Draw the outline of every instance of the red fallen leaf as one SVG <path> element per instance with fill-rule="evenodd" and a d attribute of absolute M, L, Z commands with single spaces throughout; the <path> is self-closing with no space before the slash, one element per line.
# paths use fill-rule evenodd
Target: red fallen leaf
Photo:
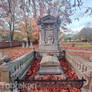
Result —
<path fill-rule="evenodd" d="M 81 92 L 81 90 L 80 89 L 72 88 L 68 90 L 71 92 Z"/>
<path fill-rule="evenodd" d="M 0 83 L 2 81 L 1 78 L 1 71 L 0 74 Z"/>
<path fill-rule="evenodd" d="M 70 91 L 66 90 L 63 89 L 59 92 L 68 92 Z"/>
<path fill-rule="evenodd" d="M 50 75 L 46 75 L 46 77 L 45 75 L 43 79 L 46 80 L 51 79 L 51 76 Z"/>
<path fill-rule="evenodd" d="M 32 71 L 28 71 L 27 75 L 30 75 L 31 76 L 33 72 Z"/>
<path fill-rule="evenodd" d="M 24 87 L 23 90 L 22 88 L 20 92 L 26 92 L 26 89 Z"/>
<path fill-rule="evenodd" d="M 68 62 L 64 60 L 60 61 L 60 63 L 68 79 L 75 79 L 75 78 L 78 78 L 74 70 L 71 69 L 71 67 L 69 65 Z M 32 66 L 30 68 L 28 71 L 26 75 L 25 78 L 29 78 L 30 80 L 35 77 L 40 67 L 40 61 L 35 61 L 35 62 L 33 62 Z M 38 89 L 38 88 L 35 88 L 34 92 L 69 92 L 70 91 L 70 92 L 81 92 L 81 90 L 78 90 L 78 89 L 67 89 L 67 90 L 65 90 L 59 87 L 58 88 L 48 89 L 48 88 L 41 89 L 41 88 Z M 38 79 L 41 80 L 41 79 L 52 79 L 52 80 L 59 80 L 60 79 L 60 77 L 56 77 L 52 75 L 47 75 L 43 77 L 39 77 Z M 32 72 L 32 75 L 27 76 L 27 74 L 30 74 Z M 51 85 L 48 83 L 48 85 Z M 30 92 L 31 92 L 31 89 L 30 89 Z M 26 91 L 23 91 L 26 92 Z M 33 71 L 33 72 L 32 71 Z"/>

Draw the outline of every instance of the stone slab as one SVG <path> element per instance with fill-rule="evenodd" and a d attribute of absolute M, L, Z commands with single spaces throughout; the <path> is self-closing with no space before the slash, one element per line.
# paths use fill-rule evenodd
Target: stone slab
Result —
<path fill-rule="evenodd" d="M 47 66 L 45 67 L 53 66 L 51 67 L 55 66 L 59 66 L 60 64 L 57 57 L 56 56 L 44 55 L 41 61 L 40 66 Z"/>
<path fill-rule="evenodd" d="M 56 56 L 44 55 L 42 59 L 40 64 L 40 68 L 38 74 L 38 76 L 47 75 L 48 74 L 53 75 L 57 75 L 63 78 L 64 80 L 66 78 L 62 68 L 60 65 L 58 58 Z"/>
<path fill-rule="evenodd" d="M 40 69 L 39 74 L 42 75 L 50 74 L 59 75 L 64 74 L 64 73 L 61 68 L 60 66 L 56 66 L 52 67 L 54 66 L 51 66 L 47 67 L 40 67 Z"/>

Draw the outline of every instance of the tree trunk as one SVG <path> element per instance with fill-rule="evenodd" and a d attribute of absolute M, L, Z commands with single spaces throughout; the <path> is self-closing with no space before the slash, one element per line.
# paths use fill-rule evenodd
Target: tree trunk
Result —
<path fill-rule="evenodd" d="M 30 40 L 29 33 L 27 31 L 27 36 L 28 46 L 30 46 Z"/>
<path fill-rule="evenodd" d="M 32 0 L 33 6 L 33 10 L 34 14 L 33 12 L 34 15 L 33 15 L 36 20 L 37 16 L 37 12 L 36 7 L 35 0 Z"/>

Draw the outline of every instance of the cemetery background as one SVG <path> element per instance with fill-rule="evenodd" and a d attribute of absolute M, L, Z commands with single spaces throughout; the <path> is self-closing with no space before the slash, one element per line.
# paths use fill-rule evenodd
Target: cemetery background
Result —
<path fill-rule="evenodd" d="M 66 74 L 69 79 L 75 79 L 75 78 L 78 79 L 78 77 L 76 74 L 69 66 L 67 62 L 64 66 L 65 61 L 62 62 L 61 60 L 61 64 L 64 70 L 65 69 L 66 72 Z M 76 90 L 76 92 L 80 92 L 81 90 L 80 89 L 73 89 L 72 87 L 71 89 L 67 89 L 67 90 L 60 88 L 57 89 L 56 87 L 55 89 L 46 89 L 47 91 L 50 91 L 50 90 L 57 90 L 57 92 L 60 90 L 62 91 L 63 90 L 63 91 L 71 91 L 71 90 L 74 90 L 75 91 Z M 36 71 L 33 72 L 33 76 L 35 76 L 36 73 L 37 72 L 38 68 L 35 67 L 39 67 L 39 66 L 36 66 L 36 63 L 35 63 L 35 66 L 32 67 L 35 68 L 33 70 L 35 70 L 36 69 Z M 43 22 L 47 21 L 49 19 L 49 20 L 52 19 L 52 17 L 49 17 L 50 15 L 48 17 L 46 17 L 46 19 L 45 18 Z M 47 42 L 47 41 L 46 44 L 44 44 L 44 46 L 47 45 L 47 46 L 52 46 L 52 44 Z M 25 76 L 27 78 L 27 75 L 30 75 L 30 73 L 31 71 L 30 71 L 31 69 L 28 71 L 27 75 Z M 41 53 L 41 49 L 43 50 L 44 49 L 44 47 L 39 49 L 40 54 Z M 47 79 L 50 78 L 51 76 L 48 75 L 46 76 Z M 25 92 L 26 89 L 21 89 L 22 91 Z M 39 90 L 39 91 L 44 89 L 35 89 L 35 90 Z M 51 37 L 54 36 L 54 34 L 53 35 L 51 34 L 51 35 L 49 35 L 49 36 L 51 36 Z M 47 53 L 49 50 L 48 51 L 45 50 L 44 52 Z M 68 60 L 71 61 L 70 59 L 72 58 L 69 58 L 69 59 L 67 58 Z M 46 41 L 42 39 L 42 40 L 39 41 Z M 60 49 L 60 47 L 58 48 L 57 51 Z M 50 41 L 53 41 L 51 39 L 49 39 Z M 39 62 L 37 63 L 37 65 L 39 65 Z M 52 51 L 55 50 L 52 48 Z M 29 77 L 29 80 L 32 76 Z M 52 21 L 46 22 L 48 23 Z M 29 90 L 33 90 L 30 88 Z M 66 54 L 68 56 L 69 54 Z M 84 69 L 81 70 L 84 71 Z M 56 38 L 57 36 L 55 36 Z M 47 45 L 47 43 L 49 44 Z M 60 53 L 59 51 L 58 53 Z M 67 68 L 68 70 L 66 70 Z M 50 52 L 53 53 L 53 52 Z M 45 72 L 45 69 L 44 72 Z M 46 34 L 48 36 L 48 35 Z M 58 43 L 57 44 L 58 45 Z M 68 70 L 70 70 L 68 71 Z M 53 77 L 53 78 L 55 78 Z M 91 88 L 91 86 L 90 87 Z M 56 22 L 56 21 L 55 21 Z M 52 22 L 53 23 L 53 22 Z M 46 30 L 45 30 L 46 31 Z M 50 30 L 51 31 L 51 30 Z M 40 36 L 41 37 L 41 36 Z M 46 36 L 45 36 L 46 37 Z M 54 38 L 55 39 L 55 38 Z M 48 41 L 48 40 L 47 40 Z M 56 43 L 55 43 L 56 44 Z M 42 44 L 43 45 L 43 44 Z M 55 46 L 56 46 L 56 45 Z M 54 52 L 55 53 L 55 52 Z M 63 64 L 63 65 L 62 65 Z M 65 69 L 66 68 L 66 69 Z M 71 73 L 72 72 L 72 73 Z M 45 77 L 44 77 L 45 78 Z M 91 89 L 90 90 L 91 90 Z"/>
<path fill-rule="evenodd" d="M 46 6 L 51 7 L 55 6 L 51 10 L 53 15 L 58 15 L 62 16 L 62 14 L 60 14 L 63 13 L 63 16 L 66 16 L 61 18 L 63 19 L 63 23 L 66 23 L 61 25 L 63 30 L 67 30 L 65 25 L 68 24 L 65 22 L 71 23 L 71 19 L 68 17 L 71 16 L 71 8 L 68 7 L 81 7 L 82 3 L 81 1 L 77 2 L 77 0 L 74 0 L 74 2 L 72 6 L 70 3 L 63 0 L 62 3 L 57 2 L 59 1 L 54 2 L 53 5 L 50 1 L 50 3 L 46 2 L 42 2 L 41 0 L 34 1 L 36 0 L 28 0 L 26 3 L 25 1 L 21 2 L 16 2 L 9 0 L 8 0 L 8 4 L 6 5 L 7 2 L 3 0 L 4 1 L 0 2 L 2 5 L 0 6 L 6 13 L 6 14 L 5 14 L 1 12 L 0 14 L 3 16 L 0 16 L 0 24 L 2 27 L 2 29 L 0 29 L 0 40 L 3 41 L 20 41 L 24 38 L 27 37 L 28 41 L 30 38 L 33 42 L 37 42 L 39 38 L 39 32 L 37 22 L 38 17 L 43 17 L 47 12 L 47 8 L 43 7 L 44 3 L 45 3 L 49 4 Z M 84 76 L 87 72 L 86 68 L 90 70 L 91 68 L 89 69 L 88 67 L 90 66 L 85 66 L 85 64 L 86 64 L 92 60 L 91 56 L 92 56 L 91 50 L 89 47 L 85 48 L 78 48 L 79 45 L 78 44 L 73 47 L 71 46 L 73 45 L 66 44 L 62 44 L 62 47 L 63 49 L 72 50 L 72 53 L 77 54 L 79 56 L 80 56 L 85 59 L 87 63 L 82 63 L 82 65 L 79 63 L 75 60 L 75 64 L 74 62 L 73 66 L 78 69 L 74 69 L 77 70 L 79 70 L 83 72 L 84 74 Z M 12 48 L 0 49 L 0 51 L 2 54 L 2 56 L 8 55 L 11 56 L 12 60 L 14 60 L 23 55 L 28 53 L 28 52 L 32 51 L 32 49 L 27 47 L 26 48 L 18 47 L 16 48 Z M 59 11 L 58 13 L 56 12 L 57 10 L 55 7 L 57 7 L 60 5 L 58 4 L 62 4 L 63 7 L 67 7 L 63 10 L 61 9 L 61 13 Z M 66 71 L 68 72 L 67 74 L 69 77 L 73 75 L 78 76 L 75 73 L 75 71 L 70 69 L 69 67 L 67 68 L 71 70 L 70 71 Z M 59 89 L 65 92 L 69 92 L 67 91 L 74 92 L 80 92 L 80 90 L 74 89 L 67 90 Z M 89 14 L 91 10 L 91 8 L 86 8 L 84 13 L 82 14 Z M 17 12 L 17 5 L 21 6 L 19 7 L 19 11 L 20 10 L 22 10 L 21 14 L 20 11 Z M 35 44 L 34 47 L 36 51 L 38 48 L 38 44 Z M 14 15 L 22 16 L 22 19 L 16 18 L 18 17 Z M 10 25 L 6 26 L 7 25 L 3 24 L 7 22 L 8 23 L 9 21 Z M 8 13 L 7 9 L 7 7 L 10 12 L 9 12 L 8 16 L 5 15 Z M 52 89 L 54 90 L 49 90 L 51 91 L 53 91 L 55 90 L 55 92 L 59 90 L 57 89 Z M 37 4 L 38 2 L 39 8 L 38 10 L 38 6 L 36 6 L 36 2 Z M 32 8 L 33 11 L 33 15 L 32 15 L 32 11 L 29 9 Z M 67 64 L 63 67 L 66 68 Z M 4 17 L 7 20 L 3 20 Z M 18 26 L 15 25 L 19 25 L 20 27 L 19 29 Z M 85 49 L 87 51 L 89 51 L 85 53 Z M 89 89 L 91 89 L 91 86 L 89 86 Z M 84 45 L 80 44 L 81 47 Z M 37 12 L 41 13 L 39 14 L 39 16 Z M 30 14 L 31 16 L 33 17 L 31 18 L 30 18 Z M 8 33 L 10 35 L 7 35 L 7 31 Z M 33 7 L 31 7 L 31 4 L 32 4 Z M 2 37 L 1 33 L 2 34 L 4 35 Z M 80 51 L 77 50 L 82 50 L 82 52 Z M 49 91 L 47 88 L 46 91 Z M 14 32 L 14 36 L 13 38 L 13 34 Z M 4 32 L 6 33 L 3 34 L 3 32 Z M 71 64 L 73 63 L 71 62 L 70 62 Z M 40 63 L 36 64 L 39 65 L 39 64 Z M 65 64 L 65 63 L 63 64 L 64 66 Z M 80 64 L 81 65 L 81 69 L 80 66 Z M 39 90 L 42 91 L 44 91 L 43 90 Z M 25 14 L 27 13 L 28 15 Z M 12 30 L 11 28 L 12 25 Z M 17 32 L 20 31 L 22 32 Z M 70 10 L 70 14 L 69 12 Z M 21 34 L 21 38 L 20 36 Z M 15 19 L 17 20 L 14 20 Z M 5 39 L 2 39 L 3 38 Z M 90 73 L 89 74 L 90 76 Z"/>

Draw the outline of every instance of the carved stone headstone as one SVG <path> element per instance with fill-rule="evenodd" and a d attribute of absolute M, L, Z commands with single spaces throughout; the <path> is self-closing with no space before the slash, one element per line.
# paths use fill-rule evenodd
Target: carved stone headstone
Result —
<path fill-rule="evenodd" d="M 59 28 L 60 22 L 59 18 L 53 17 L 55 16 L 48 15 L 38 20 L 38 24 L 40 29 L 39 36 L 40 34 L 39 47 L 39 51 L 41 55 L 42 55 L 49 52 L 58 55 L 56 54 L 60 54 L 58 53 L 62 51 L 61 50 L 59 44 L 59 40 L 58 42 L 59 38 L 59 35 L 58 37 L 59 33 Z"/>
<path fill-rule="evenodd" d="M 23 40 L 22 44 L 22 48 L 25 48 L 25 42 Z"/>
<path fill-rule="evenodd" d="M 22 44 L 22 48 L 32 48 L 33 50 L 33 44 L 31 40 L 29 42 L 27 38 L 24 38 Z"/>
<path fill-rule="evenodd" d="M 39 49 L 40 55 L 41 55 L 43 56 L 40 64 L 40 67 L 37 77 L 46 75 L 47 74 L 52 74 L 56 76 L 60 76 L 63 80 L 64 79 L 66 78 L 62 69 L 62 67 L 61 67 L 58 59 L 57 56 L 60 55 L 61 50 L 59 44 L 60 46 L 59 41 L 59 30 L 60 22 L 59 18 L 53 17 L 55 16 L 48 15 L 44 17 L 40 19 L 39 19 L 38 23 L 40 28 L 40 31 L 39 36 L 40 34 Z"/>

